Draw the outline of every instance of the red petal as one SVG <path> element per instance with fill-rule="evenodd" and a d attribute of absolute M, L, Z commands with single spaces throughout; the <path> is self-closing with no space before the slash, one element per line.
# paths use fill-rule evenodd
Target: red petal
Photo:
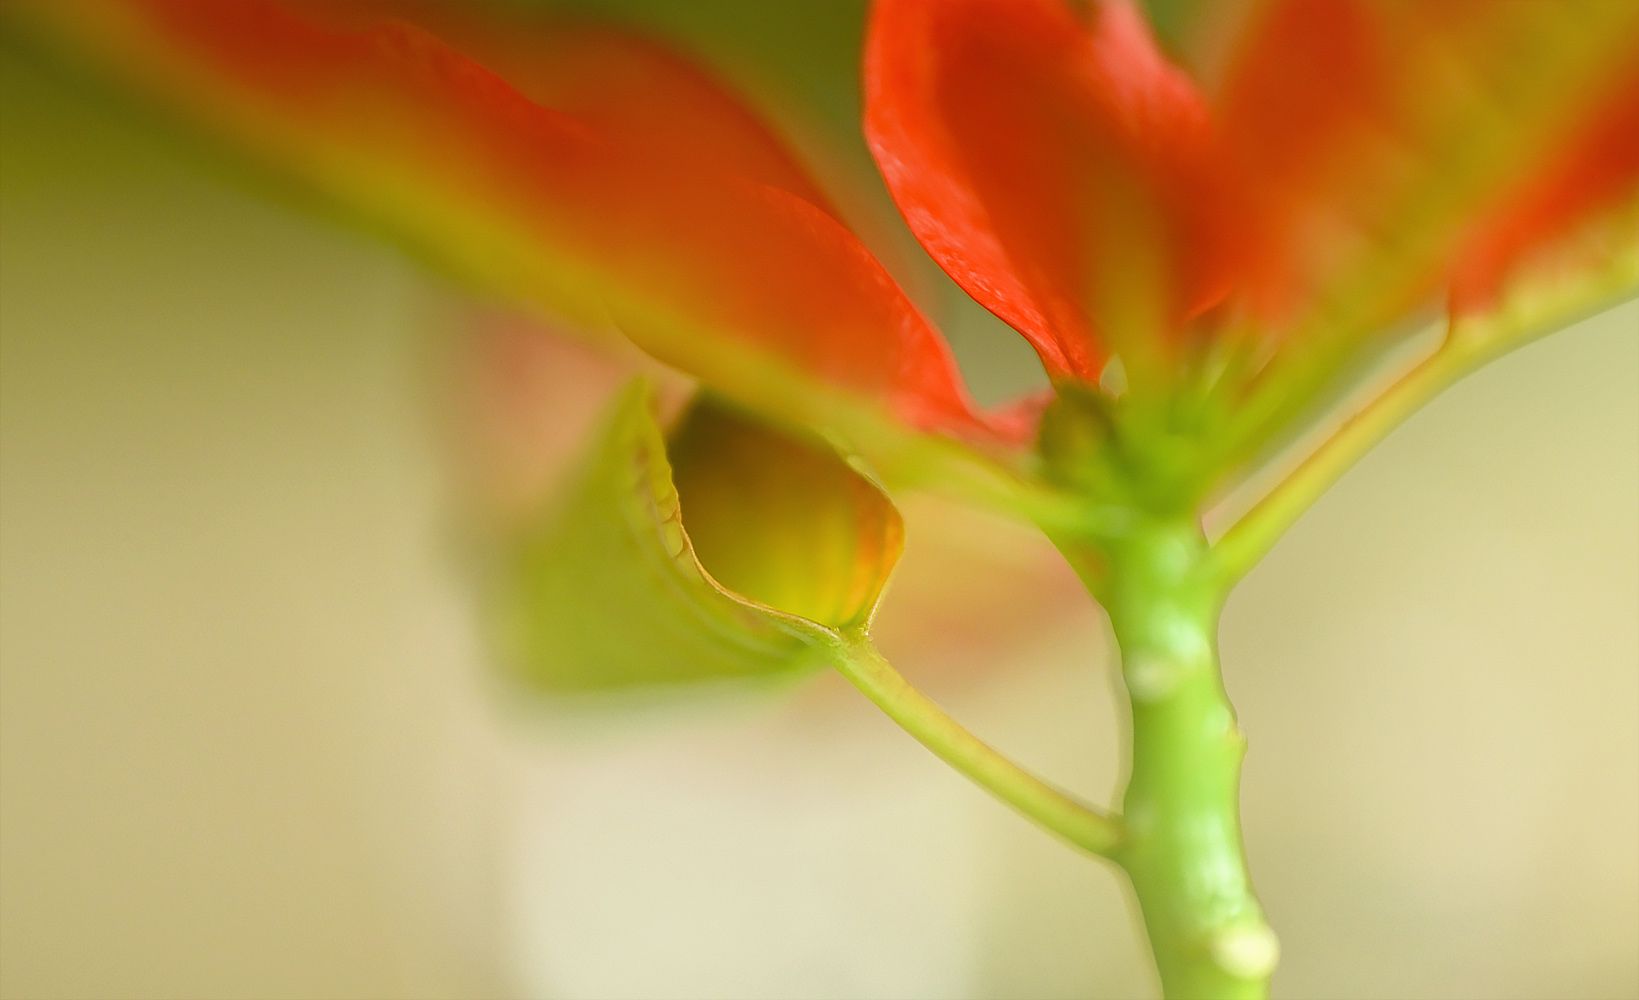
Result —
<path fill-rule="evenodd" d="M 388 19 L 414 24 L 499 76 L 533 102 L 563 112 L 607 137 L 668 165 L 685 163 L 781 188 L 829 211 L 829 200 L 788 149 L 757 116 L 699 68 L 653 41 L 602 25 L 546 22 L 529 11 L 468 2 L 401 0 L 386 3 L 308 2 L 290 5 L 312 21 L 334 28 L 367 29 Z"/>
<path fill-rule="evenodd" d="M 1348 181 L 1340 177 L 1358 166 L 1387 118 L 1392 59 L 1375 17 L 1357 0 L 1293 0 L 1271 4 L 1239 58 L 1222 98 L 1221 127 L 1238 161 L 1239 178 L 1254 200 L 1258 230 L 1249 242 L 1248 281 L 1254 307 L 1264 316 L 1287 312 L 1309 284 L 1298 271 L 1311 262 L 1300 249 L 1313 214 L 1324 210 Z"/>
<path fill-rule="evenodd" d="M 1624 143 L 1616 131 L 1591 137 L 1565 161 L 1557 156 L 1560 122 L 1582 118 L 1584 98 L 1612 69 L 1612 60 L 1631 40 L 1636 7 L 1629 1 L 1560 3 L 1531 0 L 1444 0 L 1423 3 L 1356 0 L 1270 0 L 1256 18 L 1228 73 L 1221 98 L 1221 133 L 1257 221 L 1245 244 L 1247 297 L 1264 320 L 1290 319 L 1297 310 L 1346 297 L 1363 327 L 1387 321 L 1447 281 L 1476 219 L 1495 218 L 1493 234 L 1475 249 L 1470 284 L 1492 265 L 1478 264 L 1480 255 L 1514 255 L 1503 243 L 1532 240 L 1578 214 L 1570 203 L 1585 197 L 1597 202 L 1628 154 L 1588 147 Z M 1628 128 L 1618 108 L 1608 127 Z"/>
<path fill-rule="evenodd" d="M 1531 253 L 1634 194 L 1639 184 L 1639 54 L 1636 50 L 1627 71 L 1606 96 L 1539 170 L 1519 187 L 1486 222 L 1482 224 L 1461 259 L 1451 287 L 1451 307 L 1455 313 L 1471 313 L 1489 309 L 1514 266 Z"/>
<path fill-rule="evenodd" d="M 1215 213 L 1220 206 L 1210 175 L 1210 128 L 1202 101 L 1185 75 L 1159 55 L 1137 10 L 1125 3 L 1100 4 L 1089 27 L 1054 0 L 882 0 L 871 19 L 865 59 L 867 136 L 894 198 L 926 249 L 970 294 L 1031 341 L 1051 374 L 1095 381 L 1110 349 L 1155 349 L 1157 326 L 1173 327 L 1224 293 L 1226 262 Z"/>
<path fill-rule="evenodd" d="M 527 68 L 527 36 L 497 62 L 524 75 L 518 85 L 414 24 L 378 17 L 375 7 L 151 0 L 121 7 L 41 5 L 47 16 L 74 10 L 69 26 L 167 96 L 468 278 L 582 322 L 612 316 L 638 346 L 750 405 L 799 420 L 807 413 L 776 368 L 879 401 L 923 428 L 982 434 L 944 345 L 859 241 L 811 198 L 812 186 L 757 121 L 698 75 L 643 44 L 604 40 L 557 68 Z M 585 118 L 532 101 L 527 92 L 549 96 Z M 477 29 L 452 29 L 474 40 Z"/>

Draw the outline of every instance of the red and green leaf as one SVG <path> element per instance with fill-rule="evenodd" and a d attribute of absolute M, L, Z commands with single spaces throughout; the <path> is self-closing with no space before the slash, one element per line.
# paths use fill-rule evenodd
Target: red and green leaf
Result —
<path fill-rule="evenodd" d="M 649 389 L 638 381 L 623 391 L 571 487 L 538 521 L 510 542 L 495 588 L 494 628 L 509 668 L 523 682 L 551 691 L 597 690 L 715 678 L 785 675 L 821 664 L 842 633 L 860 634 L 869 623 L 903 546 L 901 516 L 881 491 L 825 446 L 784 435 L 707 396 L 696 401 L 667 442 L 656 422 Z"/>
<path fill-rule="evenodd" d="M 1248 204 L 1243 300 L 1262 323 L 1276 329 L 1329 327 L 1357 337 L 1393 321 L 1456 280 L 1460 299 L 1479 295 L 1527 245 L 1552 239 L 1639 182 L 1630 134 L 1639 7 L 1621 0 L 1540 3 L 1535 0 L 1444 0 L 1438 3 L 1354 0 L 1271 0 L 1252 16 L 1218 97 L 1218 116 L 1231 171 Z"/>
<path fill-rule="evenodd" d="M 1211 169 L 1212 136 L 1206 107 L 1191 81 L 1157 51 L 1139 12 L 1126 4 L 1099 5 L 1085 24 L 1066 4 L 1048 0 L 943 3 L 936 0 L 890 0 L 875 7 L 867 42 L 867 134 L 890 189 L 913 230 L 935 259 L 973 296 L 1030 340 L 1053 375 L 1095 381 L 1112 351 L 1130 356 L 1158 349 L 1155 330 L 1174 331 L 1228 290 L 1222 203 Z"/>
<path fill-rule="evenodd" d="M 947 347 L 853 234 L 834 217 L 817 189 L 774 137 L 709 79 L 648 44 L 607 33 L 485 26 L 463 6 L 140 0 L 132 3 L 43 3 L 20 9 L 25 17 L 306 182 L 434 261 L 477 284 L 584 327 L 615 326 L 640 347 L 747 405 L 793 423 L 822 421 L 829 408 L 862 405 L 922 429 L 993 441 L 996 432 L 972 410 Z"/>
<path fill-rule="evenodd" d="M 1590 111 L 1570 127 L 1535 171 L 1517 185 L 1477 227 L 1460 257 L 1451 290 L 1451 310 L 1460 316 L 1483 312 L 1495 305 L 1502 289 L 1520 267 L 1534 255 L 1571 236 L 1586 223 L 1620 208 L 1639 193 L 1639 49 L 1637 45 L 1620 76 Z M 1639 241 L 1639 233 L 1631 233 L 1630 242 Z"/>
<path fill-rule="evenodd" d="M 1224 316 L 1301 356 L 1311 341 L 1330 353 L 1390 325 L 1455 282 L 1460 300 L 1501 279 L 1516 258 L 1623 200 L 1639 182 L 1633 146 L 1637 6 L 1620 0 L 1544 3 L 1533 0 L 1268 0 L 1247 13 L 1209 106 L 1185 73 L 1162 58 L 1131 3 L 1101 0 L 1083 12 L 1057 0 L 942 3 L 937 0 L 881 0 L 872 18 L 866 53 L 868 136 L 895 198 L 925 247 L 972 295 L 1030 339 L 1054 375 L 1093 381 L 1110 352 L 1121 354 L 1130 376 L 1166 357 L 1182 326 L 1220 300 Z"/>

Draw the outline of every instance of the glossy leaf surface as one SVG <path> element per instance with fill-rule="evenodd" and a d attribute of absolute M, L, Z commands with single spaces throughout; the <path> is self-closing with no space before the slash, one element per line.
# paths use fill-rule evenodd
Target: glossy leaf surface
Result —
<path fill-rule="evenodd" d="M 837 631 L 865 627 L 902 548 L 902 522 L 886 496 L 830 451 L 780 435 L 707 398 L 696 402 L 675 433 L 670 451 L 655 420 L 649 389 L 640 381 L 624 391 L 573 487 L 534 527 L 508 546 L 509 560 L 498 586 L 500 648 L 520 680 L 550 690 L 593 690 L 704 679 L 781 674 L 817 664 L 814 651 L 833 642 Z"/>

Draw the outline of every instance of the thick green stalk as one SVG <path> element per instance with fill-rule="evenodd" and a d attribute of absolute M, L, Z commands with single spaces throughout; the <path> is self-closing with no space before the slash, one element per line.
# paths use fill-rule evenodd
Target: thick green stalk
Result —
<path fill-rule="evenodd" d="M 1265 998 L 1279 948 L 1252 889 L 1242 844 L 1239 814 L 1239 781 L 1246 743 L 1224 689 L 1218 663 L 1216 633 L 1224 586 L 1213 570 L 1205 537 L 1192 519 L 1142 522 L 1124 541 L 1110 548 L 1106 604 L 1122 654 L 1124 675 L 1132 706 L 1131 770 L 1123 802 L 1127 837 L 1111 857 L 1125 869 L 1136 891 L 1166 998 Z"/>

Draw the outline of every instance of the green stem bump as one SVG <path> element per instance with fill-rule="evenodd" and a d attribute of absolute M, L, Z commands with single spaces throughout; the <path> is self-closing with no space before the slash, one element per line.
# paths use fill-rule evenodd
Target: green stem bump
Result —
<path fill-rule="evenodd" d="M 1238 807 L 1240 770 L 1247 743 L 1222 685 L 1215 634 L 1224 591 L 1214 575 L 1206 541 L 1196 524 L 1187 521 L 1146 521 L 1110 553 L 1110 584 L 1107 608 L 1123 658 L 1123 673 L 1132 703 L 1132 765 L 1123 803 L 1126 838 L 1112 857 L 1128 873 L 1141 909 L 1167 998 L 1263 998 L 1278 958 L 1278 945 L 1253 891 L 1243 849 Z"/>

